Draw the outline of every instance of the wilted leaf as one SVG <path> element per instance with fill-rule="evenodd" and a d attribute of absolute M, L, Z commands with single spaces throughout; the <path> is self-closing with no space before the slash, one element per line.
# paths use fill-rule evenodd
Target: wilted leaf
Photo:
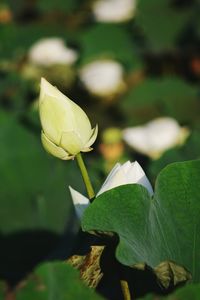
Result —
<path fill-rule="evenodd" d="M 103 275 L 103 274 L 100 267 L 100 263 L 101 255 L 104 249 L 104 246 L 93 246 L 92 245 L 91 250 L 88 254 L 82 256 L 78 255 L 74 255 L 67 260 L 71 265 L 80 271 L 80 275 L 83 280 L 89 287 L 96 288 Z"/>

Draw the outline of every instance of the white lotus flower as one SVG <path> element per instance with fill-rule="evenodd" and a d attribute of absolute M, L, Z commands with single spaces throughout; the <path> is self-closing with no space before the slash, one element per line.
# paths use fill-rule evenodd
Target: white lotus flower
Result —
<path fill-rule="evenodd" d="M 60 38 L 45 38 L 41 39 L 32 46 L 29 51 L 28 56 L 30 62 L 37 65 L 48 66 L 55 64 L 66 64 L 70 65 L 74 63 L 77 59 L 78 56 L 76 51 L 67 47 L 66 46 L 64 40 Z"/>
<path fill-rule="evenodd" d="M 80 71 L 80 79 L 88 91 L 95 95 L 100 96 L 109 96 L 118 92 L 124 89 L 125 85 L 124 81 L 123 80 L 123 69 L 122 65 L 117 62 L 113 60 L 96 60 L 84 66 Z"/>
<path fill-rule="evenodd" d="M 135 15 L 136 7 L 136 0 L 99 0 L 95 2 L 94 3 L 93 8 L 93 12 L 95 19 L 101 22 L 122 22 L 126 21 L 130 19 Z"/>
<path fill-rule="evenodd" d="M 148 191 L 151 196 L 153 195 L 153 190 L 151 185 L 143 170 L 137 161 L 133 162 L 128 161 L 122 165 L 119 163 L 116 164 L 109 174 L 107 178 L 99 191 L 96 196 L 98 196 L 103 193 L 115 187 L 127 184 L 139 184 L 145 187 Z M 82 216 L 84 211 L 90 203 L 88 198 L 84 196 L 70 187 L 70 190 L 77 216 L 81 219 Z"/>
<path fill-rule="evenodd" d="M 91 146 L 96 139 L 98 130 L 97 126 L 92 130 L 90 122 L 84 111 L 76 104 L 63 94 L 55 87 L 42 78 L 41 83 L 41 88 L 39 104 L 40 119 L 42 126 L 42 134 L 41 136 L 43 145 L 47 152 L 63 160 L 73 159 L 75 155 L 82 151 L 83 152 L 87 152 L 92 150 Z"/>
<path fill-rule="evenodd" d="M 144 154 L 154 159 L 159 158 L 166 150 L 184 142 L 187 137 L 189 133 L 188 129 L 184 127 L 180 127 L 180 126 L 175 119 L 168 117 L 161 117 L 163 118 L 158 118 L 148 123 L 143 126 L 139 126 L 128 128 L 123 131 L 123 137 L 126 142 L 132 147 L 139 152 Z"/>

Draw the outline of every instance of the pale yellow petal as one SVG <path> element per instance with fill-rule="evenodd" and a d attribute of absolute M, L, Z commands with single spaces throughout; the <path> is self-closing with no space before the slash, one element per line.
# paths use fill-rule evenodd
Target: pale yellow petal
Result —
<path fill-rule="evenodd" d="M 58 90 L 57 88 L 53 86 L 44 79 L 41 79 L 41 89 L 39 105 L 41 123 L 42 123 L 43 130 L 50 140 L 57 144 L 58 144 L 61 138 L 62 133 L 65 132 L 74 131 L 80 139 L 83 145 L 88 142 L 91 136 L 92 132 L 90 121 L 85 113 L 77 104 L 72 101 Z"/>
<path fill-rule="evenodd" d="M 65 104 L 65 101 L 69 100 L 69 98 L 65 96 L 62 92 L 57 89 L 58 88 L 54 86 L 49 83 L 46 79 L 42 78 L 41 77 L 40 94 L 40 102 L 42 102 L 44 97 L 46 96 L 50 96 L 51 97 L 56 98 L 60 101 L 64 102 Z"/>
<path fill-rule="evenodd" d="M 47 136 L 46 136 L 43 131 L 41 134 L 41 138 L 43 146 L 47 152 L 54 156 L 63 160 L 69 160 L 74 158 L 74 156 L 70 155 L 63 149 L 57 146 L 49 140 Z"/>
<path fill-rule="evenodd" d="M 66 151 L 72 155 L 75 155 L 80 152 L 83 146 L 82 142 L 78 135 L 73 131 L 67 131 L 69 132 L 64 132 L 61 137 L 60 146 L 66 150 Z"/>
<path fill-rule="evenodd" d="M 84 148 L 89 148 L 95 141 L 97 137 L 98 131 L 98 125 L 96 125 L 95 128 L 92 129 L 90 138 L 88 142 L 84 145 Z"/>
<path fill-rule="evenodd" d="M 79 133 L 79 135 L 83 143 L 86 143 L 89 139 L 91 135 L 91 129 L 92 131 L 91 125 L 89 119 L 86 114 L 82 109 L 82 108 L 72 101 L 70 101 L 71 109 L 72 110 L 75 117 L 74 120 L 74 130 Z"/>
<path fill-rule="evenodd" d="M 85 148 L 80 151 L 82 152 L 89 152 L 93 150 L 93 148 L 89 147 L 90 148 Z"/>

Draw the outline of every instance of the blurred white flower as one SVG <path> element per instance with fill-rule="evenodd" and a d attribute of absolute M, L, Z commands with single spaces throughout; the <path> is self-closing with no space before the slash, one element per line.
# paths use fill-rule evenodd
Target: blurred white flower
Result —
<path fill-rule="evenodd" d="M 125 86 L 125 84 L 123 80 L 123 69 L 122 65 L 115 61 L 111 60 L 96 60 L 84 66 L 80 71 L 80 79 L 84 85 L 87 90 L 93 94 L 99 96 L 110 96 L 123 90 Z"/>
<path fill-rule="evenodd" d="M 145 187 L 148 191 L 151 196 L 153 195 L 153 190 L 151 185 L 142 168 L 137 161 L 133 162 L 128 161 L 122 165 L 119 163 L 116 164 L 109 174 L 107 178 L 99 191 L 96 196 L 98 196 L 103 193 L 115 187 L 127 184 L 139 184 Z M 77 216 L 78 216 L 80 220 L 85 210 L 89 204 L 89 199 L 88 199 L 84 196 L 70 187 L 70 190 Z"/>
<path fill-rule="evenodd" d="M 123 132 L 123 137 L 126 142 L 132 147 L 139 152 L 144 154 L 154 159 L 158 159 L 166 150 L 175 146 L 183 143 L 189 134 L 189 130 L 185 127 L 181 127 L 175 119 L 168 117 L 162 117 L 154 120 L 142 126 L 138 126 L 129 128 L 126 128 Z"/>
<path fill-rule="evenodd" d="M 121 22 L 126 21 L 130 19 L 134 16 L 136 9 L 136 0 L 99 0 L 95 2 L 94 1 L 93 9 L 93 13 L 95 17 L 95 19 L 101 22 Z"/>
<path fill-rule="evenodd" d="M 45 38 L 41 39 L 34 44 L 30 49 L 28 55 L 29 61 L 34 64 L 46 66 L 49 66 L 55 64 L 66 64 L 70 65 L 74 63 L 77 59 L 78 55 L 76 51 L 67 47 L 66 46 L 64 40 L 60 38 Z"/>
<path fill-rule="evenodd" d="M 39 105 L 39 110 L 42 127 L 42 133 L 41 135 L 42 143 L 46 151 L 59 158 L 65 160 L 73 159 L 79 152 L 87 152 L 92 150 L 91 146 L 96 139 L 98 130 L 97 125 L 93 130 L 87 116 L 83 110 L 75 103 L 59 91 L 56 87 L 53 86 L 43 78 L 41 80 L 41 87 Z"/>

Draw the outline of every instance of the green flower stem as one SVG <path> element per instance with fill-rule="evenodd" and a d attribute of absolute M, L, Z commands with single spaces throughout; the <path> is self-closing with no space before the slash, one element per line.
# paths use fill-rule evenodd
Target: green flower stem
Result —
<path fill-rule="evenodd" d="M 127 281 L 123 280 L 121 280 L 120 283 L 121 283 L 121 287 L 124 299 L 125 300 L 131 300 L 131 297 Z"/>
<path fill-rule="evenodd" d="M 91 200 L 92 199 L 96 196 L 95 195 L 90 179 L 84 162 L 82 157 L 81 153 L 78 153 L 76 156 L 77 162 L 80 169 L 81 173 L 84 183 L 85 184 L 89 199 Z"/>

